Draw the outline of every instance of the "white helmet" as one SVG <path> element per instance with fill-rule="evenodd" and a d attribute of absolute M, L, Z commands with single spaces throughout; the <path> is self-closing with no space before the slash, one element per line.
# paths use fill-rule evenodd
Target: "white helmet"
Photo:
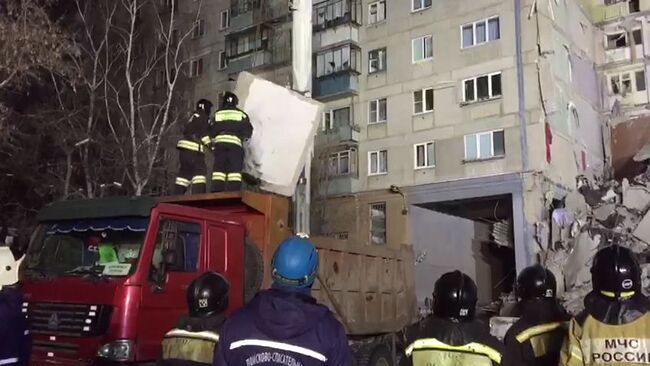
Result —
<path fill-rule="evenodd" d="M 8 246 L 0 246 L 0 291 L 3 286 L 10 286 L 15 284 L 19 282 L 19 269 L 21 264 L 25 257 L 24 253 L 20 258 L 15 258 L 14 253 Z"/>

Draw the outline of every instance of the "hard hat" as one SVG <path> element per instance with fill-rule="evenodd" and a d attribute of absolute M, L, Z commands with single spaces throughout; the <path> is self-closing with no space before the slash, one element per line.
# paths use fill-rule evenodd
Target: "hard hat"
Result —
<path fill-rule="evenodd" d="M 225 92 L 223 96 L 223 106 L 228 108 L 232 108 L 237 107 L 238 103 L 238 98 L 234 93 L 230 92 Z"/>
<path fill-rule="evenodd" d="M 555 298 L 557 289 L 557 285 L 555 277 L 552 272 L 540 265 L 538 264 L 524 268 L 516 279 L 516 296 L 523 300 L 527 300 L 545 298 Z"/>
<path fill-rule="evenodd" d="M 639 262 L 636 256 L 630 249 L 616 245 L 612 245 L 598 251 L 594 257 L 591 272 L 592 276 L 593 290 L 605 296 L 615 298 L 624 297 L 628 297 L 641 291 L 641 272 Z"/>
<path fill-rule="evenodd" d="M 311 287 L 316 277 L 319 264 L 319 256 L 315 247 L 308 239 L 295 236 L 282 242 L 275 251 L 272 261 L 272 275 L 274 283 L 282 287 L 297 288 L 306 288 Z"/>
<path fill-rule="evenodd" d="M 14 251 L 8 246 L 0 246 L 0 291 L 3 286 L 10 286 L 19 282 L 19 269 L 21 264 L 25 257 L 25 255 L 21 253 L 19 254 Z"/>
<path fill-rule="evenodd" d="M 196 105 L 196 109 L 199 110 L 203 110 L 209 113 L 211 110 L 213 106 L 213 105 L 209 100 L 205 99 L 199 99 Z"/>
<path fill-rule="evenodd" d="M 228 295 L 230 286 L 228 281 L 221 275 L 215 272 L 206 272 L 194 280 L 187 289 L 187 300 L 190 316 L 195 317 L 207 317 L 219 314 L 226 310 L 228 306 Z"/>
<path fill-rule="evenodd" d="M 439 317 L 465 321 L 474 319 L 475 309 L 477 301 L 477 288 L 474 281 L 467 275 L 457 270 L 456 271 L 445 273 L 436 281 L 433 294 L 434 298 L 433 311 L 434 315 Z"/>

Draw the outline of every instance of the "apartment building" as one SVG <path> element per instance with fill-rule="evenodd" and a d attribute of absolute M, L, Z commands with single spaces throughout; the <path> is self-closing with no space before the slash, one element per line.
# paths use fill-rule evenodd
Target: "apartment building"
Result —
<path fill-rule="evenodd" d="M 540 247 L 539 228 L 550 224 L 550 208 L 574 189 L 576 175 L 598 173 L 603 167 L 602 81 L 594 61 L 602 51 L 602 44 L 597 42 L 600 32 L 594 25 L 587 7 L 575 0 L 549 1 L 522 0 L 522 12 L 515 15 L 513 0 L 450 1 L 328 0 L 314 4 L 314 97 L 326 103 L 322 129 L 317 137 L 313 172 L 314 195 L 312 231 L 371 245 L 395 246 L 412 243 L 418 262 L 416 279 L 429 282 L 447 270 L 461 268 L 479 280 L 482 301 L 490 301 L 495 294 L 490 291 L 504 277 L 533 262 Z M 522 24 L 520 66 L 517 61 L 515 24 L 517 15 Z M 523 79 L 523 90 L 518 89 L 519 77 Z"/>

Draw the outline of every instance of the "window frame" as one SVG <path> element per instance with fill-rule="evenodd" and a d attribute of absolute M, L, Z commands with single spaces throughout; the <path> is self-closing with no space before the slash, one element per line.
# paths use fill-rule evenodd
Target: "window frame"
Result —
<path fill-rule="evenodd" d="M 380 24 L 386 21 L 387 11 L 386 5 L 386 1 L 384 0 L 378 0 L 372 2 L 368 4 L 368 25 Z M 377 19 L 373 22 L 371 22 L 372 16 L 371 10 L 374 5 L 376 8 L 376 12 L 377 16 L 375 18 Z M 380 17 L 379 16 L 380 12 L 379 12 L 381 4 L 383 4 L 383 14 L 381 19 L 379 19 Z"/>
<path fill-rule="evenodd" d="M 431 8 L 432 6 L 433 0 L 429 0 L 431 1 L 431 3 L 428 7 L 427 5 L 426 7 L 424 3 L 428 0 L 409 0 L 411 3 L 411 13 L 417 13 Z M 419 1 L 422 7 L 418 8 L 416 8 L 414 7 L 414 3 L 415 1 Z"/>
<path fill-rule="evenodd" d="M 466 23 L 460 25 L 460 46 L 461 50 L 481 46 L 493 42 L 497 41 L 501 39 L 501 26 L 500 15 L 494 15 L 489 17 Z M 489 37 L 489 21 L 495 19 L 498 21 L 499 31 L 499 37 L 490 41 Z M 485 23 L 485 41 L 477 44 L 476 28 L 479 23 Z M 472 44 L 468 46 L 464 46 L 464 28 L 470 25 L 472 26 Z"/>
<path fill-rule="evenodd" d="M 505 148 L 506 148 L 505 137 L 505 129 L 497 129 L 494 130 L 472 133 L 464 135 L 464 162 L 472 162 L 488 160 L 501 158 L 505 157 L 506 153 Z M 481 149 L 480 142 L 480 136 L 490 134 L 491 146 L 491 153 L 489 157 L 481 157 L 480 154 Z M 467 155 L 467 140 L 468 136 L 472 136 L 476 138 L 477 159 L 469 159 Z M 503 132 L 504 148 L 504 153 L 500 155 L 495 155 L 494 136 L 495 132 Z"/>
<path fill-rule="evenodd" d="M 423 142 L 421 143 L 417 143 L 413 145 L 414 155 L 414 170 L 419 170 L 435 168 L 436 164 L 435 162 L 436 158 L 435 145 L 435 140 Z M 418 147 L 424 147 L 424 155 L 425 165 L 422 166 L 418 166 L 418 161 L 417 151 Z M 430 145 L 433 150 L 433 162 L 430 162 L 428 156 L 427 151 L 427 147 Z"/>
<path fill-rule="evenodd" d="M 414 90 L 412 93 L 412 98 L 413 116 L 416 116 L 431 113 L 435 110 L 435 102 L 434 87 L 422 88 L 424 89 Z M 422 101 L 421 99 L 422 107 L 422 112 L 416 112 L 416 106 L 415 93 L 420 92 L 422 93 Z M 432 97 L 432 108 L 429 110 L 426 109 L 426 92 L 431 91 Z"/>
<path fill-rule="evenodd" d="M 385 97 L 383 98 L 379 98 L 368 101 L 368 123 L 369 125 L 373 125 L 383 123 L 387 123 L 388 111 L 387 102 L 387 98 Z M 385 119 L 381 120 L 379 119 L 380 117 L 380 104 L 383 99 L 385 102 L 386 108 Z M 377 111 L 377 120 L 372 122 L 371 117 L 372 113 L 371 110 L 371 106 L 373 103 L 376 105 Z"/>
<path fill-rule="evenodd" d="M 204 65 L 203 56 L 201 56 L 195 58 L 191 60 L 189 64 L 190 66 L 190 73 L 189 78 L 194 78 L 202 75 L 204 70 Z M 195 62 L 197 68 L 200 68 L 200 72 L 196 72 L 195 67 Z"/>
<path fill-rule="evenodd" d="M 371 245 L 387 245 L 388 241 L 387 232 L 387 212 L 388 214 L 387 206 L 387 202 L 383 201 L 384 202 L 373 202 L 368 205 L 369 211 L 369 241 Z M 376 218 L 373 215 L 373 209 L 383 212 L 383 243 L 378 243 L 373 240 L 373 232 L 376 230 L 373 230 L 373 218 Z"/>
<path fill-rule="evenodd" d="M 159 238 L 165 221 L 175 222 L 178 226 L 179 223 L 185 225 L 194 225 L 198 226 L 199 232 L 197 233 L 198 237 L 198 250 L 196 258 L 196 267 L 193 271 L 166 269 L 166 274 L 191 274 L 200 273 L 203 267 L 203 260 L 204 248 L 201 244 L 204 239 L 204 226 L 202 222 L 191 219 L 185 218 L 174 217 L 167 214 L 161 214 L 157 219 L 157 225 L 154 246 L 154 254 L 159 242 Z M 155 256 L 152 256 L 149 263 L 150 267 L 148 279 L 152 283 L 152 271 L 155 267 L 153 261 Z M 162 257 L 161 260 L 164 261 L 164 250 L 168 248 L 163 247 L 161 253 Z M 186 260 L 185 255 L 182 260 Z M 177 231 L 176 235 L 178 235 Z M 183 267 L 185 269 L 184 264 Z"/>
<path fill-rule="evenodd" d="M 218 54 L 218 70 L 225 70 L 228 66 L 228 60 L 226 52 L 226 50 L 220 50 Z"/>
<path fill-rule="evenodd" d="M 646 84 L 644 90 L 639 90 L 637 84 L 637 80 L 636 75 L 639 71 L 644 73 L 644 79 L 647 85 L 647 78 L 645 74 L 645 67 L 642 68 L 623 71 L 607 74 L 608 89 L 610 96 L 619 95 L 623 98 L 622 88 L 624 76 L 627 76 L 627 81 L 629 78 L 631 90 L 625 94 L 625 98 L 630 94 L 644 92 L 648 89 Z M 613 78 L 618 78 L 618 86 L 619 92 L 615 93 L 613 87 Z"/>
<path fill-rule="evenodd" d="M 493 100 L 499 99 L 503 97 L 503 92 L 502 71 L 499 71 L 490 73 L 483 74 L 468 78 L 462 80 L 462 102 L 464 105 L 476 103 Z M 480 99 L 478 97 L 478 79 L 484 77 L 488 77 L 488 90 L 489 96 L 488 98 Z M 493 95 L 492 81 L 492 77 L 498 74 L 501 81 L 501 93 L 497 95 Z M 466 81 L 474 80 L 474 100 L 466 100 Z"/>
<path fill-rule="evenodd" d="M 381 149 L 383 150 L 378 150 L 368 151 L 368 176 L 376 176 L 387 175 L 388 173 L 388 150 L 386 149 Z M 386 152 L 386 159 L 385 164 L 386 170 L 384 171 L 380 171 L 380 157 L 382 152 Z M 371 171 L 372 166 L 371 161 L 373 153 L 377 155 L 377 172 L 373 173 Z"/>
<path fill-rule="evenodd" d="M 411 40 L 412 62 L 414 64 L 432 61 L 434 57 L 433 50 L 433 35 L 429 34 L 414 38 Z M 416 41 L 420 41 L 423 48 L 423 56 L 426 56 L 426 46 L 425 48 L 427 38 L 431 39 L 431 57 L 425 57 L 422 59 L 416 61 L 415 48 Z"/>
<path fill-rule="evenodd" d="M 387 54 L 386 47 L 383 47 L 374 49 L 368 51 L 368 74 L 374 74 L 384 72 L 386 71 L 387 59 Z M 370 55 L 374 52 L 378 55 L 376 60 L 379 67 L 372 71 L 371 70 L 371 63 L 373 60 Z"/>
<path fill-rule="evenodd" d="M 193 24 L 192 35 L 192 39 L 198 39 L 204 36 L 205 34 L 205 20 L 203 19 L 198 19 L 191 24 Z"/>
<path fill-rule="evenodd" d="M 356 165 L 357 153 L 357 149 L 353 148 L 348 148 L 350 149 L 337 151 L 332 153 L 328 154 L 327 159 L 327 175 L 330 177 L 343 177 L 352 175 L 356 174 L 357 164 Z M 341 173 L 340 168 L 341 161 L 341 157 L 347 153 L 348 162 L 347 166 L 348 170 L 347 173 Z M 335 174 L 331 174 L 330 169 L 330 162 L 332 158 L 336 159 L 336 164 L 337 170 Z"/>
<path fill-rule="evenodd" d="M 225 30 L 229 28 L 230 26 L 230 9 L 227 9 L 220 12 L 220 30 Z M 226 17 L 226 19 L 225 26 L 224 24 L 224 13 Z"/>

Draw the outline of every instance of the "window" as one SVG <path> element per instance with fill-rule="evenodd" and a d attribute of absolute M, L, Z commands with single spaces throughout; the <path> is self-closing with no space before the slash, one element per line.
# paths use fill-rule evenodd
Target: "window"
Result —
<path fill-rule="evenodd" d="M 323 113 L 322 131 L 332 130 L 337 127 L 346 126 L 350 125 L 350 107 L 345 107 L 331 110 Z"/>
<path fill-rule="evenodd" d="M 223 30 L 229 28 L 230 24 L 230 15 L 229 10 L 225 10 L 220 13 L 220 30 Z"/>
<path fill-rule="evenodd" d="M 500 21 L 499 17 L 495 17 L 491 18 L 485 19 L 461 26 L 461 30 L 462 48 L 466 48 L 482 44 L 500 39 Z"/>
<path fill-rule="evenodd" d="M 369 103 L 369 124 L 377 123 L 386 122 L 387 118 L 387 102 L 386 98 L 381 98 L 383 99 L 371 100 Z"/>
<path fill-rule="evenodd" d="M 435 167 L 435 147 L 434 142 L 425 142 L 427 143 L 415 144 L 414 147 L 414 153 L 415 169 L 428 168 Z"/>
<path fill-rule="evenodd" d="M 154 275 L 160 272 L 163 265 L 165 256 L 171 253 L 174 260 L 173 264 L 169 265 L 165 268 L 165 272 L 198 272 L 199 268 L 199 256 L 201 233 L 201 224 L 186 222 L 163 218 L 161 219 L 152 261 L 151 274 Z"/>
<path fill-rule="evenodd" d="M 203 72 L 203 60 L 204 59 L 201 58 L 193 60 L 190 63 L 190 77 L 195 77 L 200 76 Z"/>
<path fill-rule="evenodd" d="M 370 234 L 371 244 L 378 245 L 382 245 L 386 244 L 387 240 L 386 235 L 386 202 L 381 202 L 379 203 L 374 203 L 370 204 Z"/>
<path fill-rule="evenodd" d="M 200 37 L 204 35 L 205 33 L 205 21 L 202 19 L 195 21 L 193 27 L 192 38 L 195 39 Z"/>
<path fill-rule="evenodd" d="M 630 0 L 629 3 L 629 12 L 631 13 L 635 13 L 640 11 L 640 0 Z"/>
<path fill-rule="evenodd" d="M 504 133 L 503 129 L 498 131 L 493 131 L 475 134 L 465 135 L 465 160 L 468 161 L 486 159 L 505 155 L 504 137 Z"/>
<path fill-rule="evenodd" d="M 634 71 L 626 72 L 610 75 L 610 82 L 611 94 L 625 96 L 629 93 L 634 92 L 645 91 L 646 87 L 645 74 L 644 70 Z"/>
<path fill-rule="evenodd" d="M 463 100 L 467 103 L 490 99 L 500 97 L 502 94 L 501 79 L 501 73 L 499 72 L 468 79 L 463 81 Z"/>
<path fill-rule="evenodd" d="M 413 12 L 423 10 L 429 8 L 432 4 L 432 0 L 412 0 L 412 10 Z"/>
<path fill-rule="evenodd" d="M 379 1 L 373 2 L 368 5 L 369 13 L 368 20 L 368 24 L 373 24 L 381 22 L 385 20 L 386 16 L 386 11 L 385 0 L 381 0 Z"/>
<path fill-rule="evenodd" d="M 178 45 L 179 39 L 179 30 L 177 29 L 173 29 L 171 35 L 171 45 Z"/>
<path fill-rule="evenodd" d="M 433 111 L 434 107 L 434 93 L 433 88 L 429 88 L 425 89 L 419 90 L 413 92 L 414 114 L 418 114 L 425 113 Z"/>
<path fill-rule="evenodd" d="M 387 173 L 387 150 L 382 150 L 380 151 L 372 151 L 368 153 L 369 167 L 368 175 L 378 175 Z"/>
<path fill-rule="evenodd" d="M 640 45 L 643 43 L 643 39 L 641 29 L 637 29 L 632 31 L 632 41 L 631 43 L 627 32 L 619 32 L 606 35 L 605 44 L 606 49 L 609 50 L 624 48 L 632 45 L 632 42 L 636 45 Z"/>
<path fill-rule="evenodd" d="M 313 4 L 312 10 L 313 28 L 314 31 L 318 31 L 350 23 L 359 24 L 361 9 L 361 1 L 351 0 L 327 0 Z"/>
<path fill-rule="evenodd" d="M 246 31 L 235 35 L 230 35 L 226 36 L 226 50 L 228 58 L 235 58 L 259 50 L 268 48 L 268 29 L 263 27 L 262 28 L 254 27 Z"/>
<path fill-rule="evenodd" d="M 356 172 L 356 150 L 352 149 L 338 152 L 329 155 L 328 160 L 328 176 L 342 176 L 351 174 Z"/>
<path fill-rule="evenodd" d="M 352 71 L 359 72 L 360 62 L 361 56 L 358 48 L 348 44 L 343 46 L 330 49 L 320 53 L 316 57 L 316 73 L 317 77 L 320 77 L 347 70 Z"/>
<path fill-rule="evenodd" d="M 218 58 L 219 65 L 219 69 L 222 70 L 226 68 L 228 64 L 227 56 L 225 51 L 220 51 L 219 54 Z"/>
<path fill-rule="evenodd" d="M 155 71 L 154 87 L 157 88 L 162 87 L 166 82 L 166 78 L 165 71 L 160 69 L 159 69 Z"/>
<path fill-rule="evenodd" d="M 412 40 L 412 56 L 413 62 L 417 62 L 422 61 L 429 60 L 433 58 L 433 50 L 432 52 L 433 43 L 432 36 L 428 35 L 428 36 L 419 37 Z"/>
<path fill-rule="evenodd" d="M 380 49 L 371 50 L 368 55 L 369 65 L 368 73 L 373 73 L 385 70 L 386 66 L 386 51 L 385 47 Z"/>

